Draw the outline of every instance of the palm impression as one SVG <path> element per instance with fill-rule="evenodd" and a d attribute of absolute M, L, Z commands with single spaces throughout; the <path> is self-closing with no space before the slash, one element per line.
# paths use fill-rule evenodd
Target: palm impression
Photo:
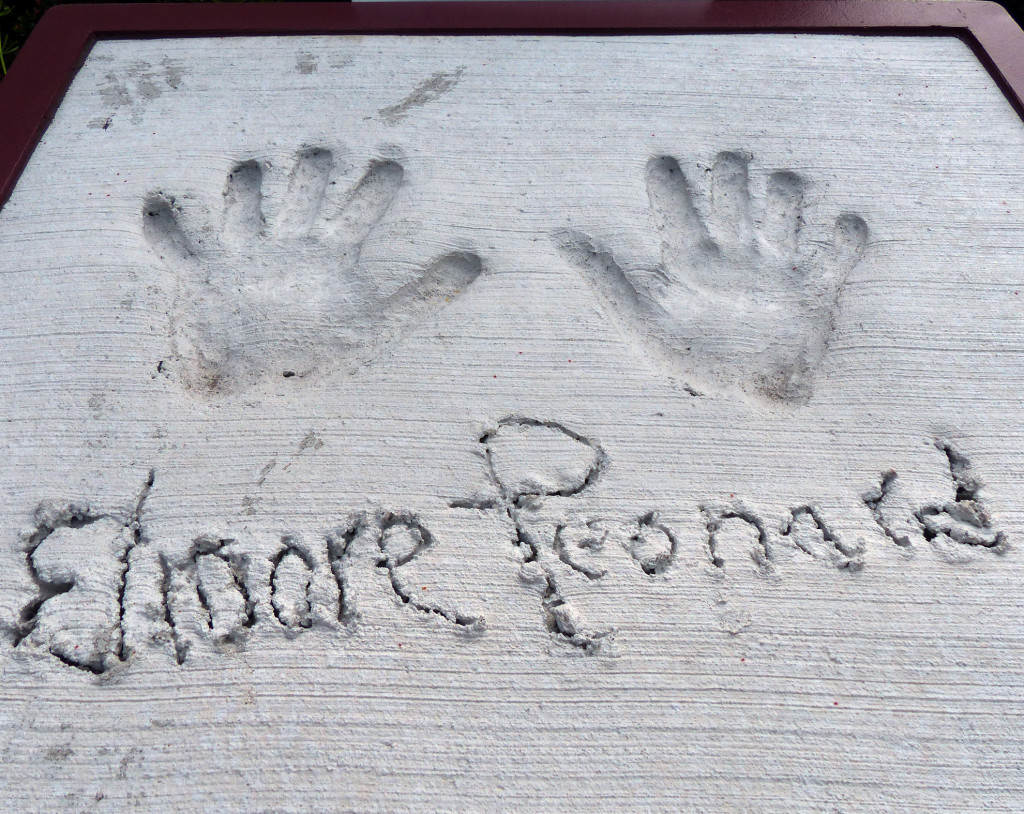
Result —
<path fill-rule="evenodd" d="M 682 366 L 684 373 L 712 384 L 739 386 L 749 394 L 773 402 L 802 403 L 811 396 L 814 372 L 825 353 L 836 319 L 841 291 L 848 274 L 863 255 L 869 231 L 862 217 L 845 213 L 836 220 L 831 244 L 811 247 L 802 237 L 804 178 L 785 170 L 769 175 L 761 220 L 754 222 L 748 180 L 749 156 L 734 152 L 721 152 L 710 171 L 711 187 L 706 218 L 698 209 L 696 197 L 676 159 L 664 155 L 648 161 L 646 179 L 653 220 L 662 240 L 662 263 L 655 269 L 627 269 L 585 235 L 575 232 L 559 234 L 559 247 L 602 299 L 607 313 L 617 320 L 624 336 L 641 340 L 641 351 Z"/>
<path fill-rule="evenodd" d="M 375 161 L 343 199 L 335 203 L 334 156 L 328 148 L 302 150 L 295 160 L 284 195 L 271 220 L 264 213 L 263 181 L 270 165 L 254 160 L 237 163 L 225 182 L 223 223 L 218 229 L 195 226 L 172 197 L 157 191 L 143 203 L 143 224 L 146 240 L 174 271 L 180 283 L 173 318 L 174 352 L 182 380 L 190 389 L 210 395 L 241 390 L 268 376 L 298 377 L 339 365 L 353 368 L 375 357 L 384 347 L 439 310 L 475 280 L 482 266 L 475 254 L 453 252 L 429 263 L 410 279 L 405 273 L 372 274 L 360 265 L 361 248 L 388 211 L 404 183 L 404 169 L 392 160 Z"/>

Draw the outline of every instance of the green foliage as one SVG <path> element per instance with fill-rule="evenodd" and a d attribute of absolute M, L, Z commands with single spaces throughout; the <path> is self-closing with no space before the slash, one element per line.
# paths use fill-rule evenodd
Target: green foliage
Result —
<path fill-rule="evenodd" d="M 47 9 L 58 4 L 59 0 L 13 0 L 9 2 L 0 0 L 0 78 L 6 74 L 15 55 L 22 45 L 30 32 Z"/>
<path fill-rule="evenodd" d="M 13 57 L 14 53 L 18 50 L 19 44 L 10 34 L 5 31 L 3 18 L 8 17 L 13 13 L 13 9 L 5 3 L 0 2 L 0 76 L 6 75 L 8 61 Z"/>
<path fill-rule="evenodd" d="M 45 11 L 61 2 L 60 0 L 0 0 L 0 78 L 6 75 L 14 57 Z"/>

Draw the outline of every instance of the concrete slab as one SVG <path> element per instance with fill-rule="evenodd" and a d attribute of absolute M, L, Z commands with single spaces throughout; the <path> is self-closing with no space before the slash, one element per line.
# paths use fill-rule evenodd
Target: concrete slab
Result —
<path fill-rule="evenodd" d="M 91 51 L 1 214 L 0 597 L 3 759 L 0 792 L 11 810 L 288 811 L 331 810 L 1018 810 L 1024 786 L 1022 729 L 1024 477 L 1021 388 L 1024 378 L 1024 125 L 967 45 L 953 38 L 754 34 L 721 36 L 299 36 L 103 41 Z"/>

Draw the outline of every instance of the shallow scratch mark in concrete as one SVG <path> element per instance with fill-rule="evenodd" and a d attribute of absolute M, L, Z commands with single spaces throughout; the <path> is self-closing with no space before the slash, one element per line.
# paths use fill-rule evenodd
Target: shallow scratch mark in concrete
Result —
<path fill-rule="evenodd" d="M 420 84 L 407 96 L 400 102 L 394 105 L 383 108 L 378 111 L 380 118 L 388 124 L 396 124 L 407 116 L 414 109 L 434 101 L 450 91 L 458 84 L 465 70 L 465 66 L 461 66 L 452 72 L 436 72 Z"/>

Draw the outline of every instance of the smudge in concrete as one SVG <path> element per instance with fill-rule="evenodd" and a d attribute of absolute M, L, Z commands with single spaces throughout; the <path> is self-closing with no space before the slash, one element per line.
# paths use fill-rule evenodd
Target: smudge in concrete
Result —
<path fill-rule="evenodd" d="M 425 105 L 439 98 L 453 89 L 459 82 L 465 70 L 465 66 L 461 66 L 452 72 L 436 72 L 422 82 L 407 96 L 397 104 L 380 109 L 377 113 L 386 124 L 396 124 L 407 116 L 414 109 Z"/>

